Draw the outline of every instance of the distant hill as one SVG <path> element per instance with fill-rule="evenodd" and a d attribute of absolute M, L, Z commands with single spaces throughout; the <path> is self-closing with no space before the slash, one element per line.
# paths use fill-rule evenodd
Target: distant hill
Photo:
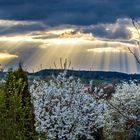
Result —
<path fill-rule="evenodd" d="M 137 79 L 135 80 L 140 80 L 140 74 L 129 74 L 117 72 L 103 71 L 85 71 L 71 70 L 67 70 L 67 76 L 73 76 L 85 79 L 90 79 L 88 80 L 94 79 L 109 80 L 115 80 L 113 79 L 122 80 L 132 80 Z M 40 71 L 39 71 L 35 73 L 31 73 L 27 72 L 28 76 L 30 77 L 34 77 L 38 76 L 41 77 L 45 77 L 53 75 L 56 76 L 61 72 L 63 72 L 63 70 L 59 69 L 45 69 Z M 6 74 L 6 72 L 0 72 L 0 78 L 4 78 Z"/>
<path fill-rule="evenodd" d="M 140 78 L 140 74 L 129 74 L 117 72 L 113 72 L 107 71 L 109 72 L 103 71 L 83 71 L 71 70 L 67 70 L 67 76 L 72 76 L 88 79 L 108 79 L 113 80 L 111 79 L 126 80 L 131 80 L 135 79 L 139 80 Z M 45 69 L 40 71 L 39 71 L 35 73 L 28 73 L 29 75 L 36 76 L 44 77 L 53 75 L 56 76 L 61 72 L 64 70 L 56 69 Z"/>

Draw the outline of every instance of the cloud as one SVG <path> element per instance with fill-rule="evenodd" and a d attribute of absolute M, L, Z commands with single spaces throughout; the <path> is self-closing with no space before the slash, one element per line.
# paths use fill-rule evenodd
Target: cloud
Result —
<path fill-rule="evenodd" d="M 0 34 L 1 36 L 4 35 L 16 34 L 20 34 L 27 33 L 33 31 L 40 31 L 48 28 L 49 26 L 42 23 L 43 22 L 33 21 L 27 21 L 11 20 L 6 20 L 0 19 Z"/>
<path fill-rule="evenodd" d="M 91 39 L 95 37 L 107 39 L 114 39 L 129 40 L 133 35 L 134 37 L 134 27 L 133 27 L 130 19 L 126 18 L 120 18 L 122 19 L 117 19 L 116 21 L 111 23 L 93 24 L 88 26 L 86 25 L 83 26 L 79 25 L 64 25 L 54 26 L 50 26 L 45 23 L 41 21 L 28 21 L 4 20 L 0 20 L 0 36 L 26 35 L 27 37 L 27 35 L 33 38 L 34 39 L 45 39 L 71 37 L 82 37 L 86 36 L 86 38 Z"/>
<path fill-rule="evenodd" d="M 136 46 L 134 40 L 135 36 L 134 28 L 131 23 L 131 20 L 125 18 L 123 19 L 118 19 L 114 22 L 111 23 L 93 24 L 89 26 L 85 25 L 69 25 L 49 26 L 45 23 L 41 21 L 24 21 L 14 20 L 2 20 L 0 27 L 5 27 L 6 33 L 0 36 L 0 52 L 4 52 L 16 56 L 9 59 L 5 65 L 7 67 L 15 66 L 19 64 L 19 60 L 23 60 L 25 65 L 28 67 L 28 70 L 39 70 L 41 63 L 44 68 L 54 68 L 53 64 L 55 61 L 58 68 L 60 64 L 59 61 L 60 57 L 64 59 L 67 58 L 72 61 L 72 66 L 76 69 L 88 69 L 94 64 L 95 70 L 111 70 L 127 72 L 137 72 L 137 65 L 134 58 L 128 51 L 128 47 L 130 47 L 136 52 L 138 52 L 138 48 Z M 37 28 L 35 30 L 34 27 L 36 24 Z M 134 68 L 132 71 L 131 67 L 133 66 Z M 11 30 L 12 27 L 16 30 Z M 131 66 L 129 69 L 128 70 L 128 66 Z"/>
<path fill-rule="evenodd" d="M 19 57 L 16 55 L 4 52 L 0 52 L 0 60 L 11 59 Z"/>
<path fill-rule="evenodd" d="M 129 39 L 131 35 L 130 29 L 129 31 L 128 29 L 129 25 L 131 27 L 132 25 L 131 20 L 127 18 L 123 18 L 125 19 L 118 19 L 113 23 L 103 24 L 103 23 L 101 24 L 93 25 L 82 27 L 81 28 L 82 32 L 89 33 L 91 33 L 98 37 L 112 39 Z"/>
<path fill-rule="evenodd" d="M 140 1 L 138 0 L 124 0 L 126 1 L 118 0 L 85 0 L 71 0 L 73 1 L 67 0 L 21 0 L 23 1 L 15 0 L 1 0 L 0 3 L 0 18 L 5 19 L 26 20 L 41 20 L 49 25 L 73 24 L 74 25 L 88 25 L 102 23 L 108 23 L 113 22 L 118 18 L 129 17 L 133 17 L 137 19 L 139 19 L 140 7 L 139 9 Z"/>

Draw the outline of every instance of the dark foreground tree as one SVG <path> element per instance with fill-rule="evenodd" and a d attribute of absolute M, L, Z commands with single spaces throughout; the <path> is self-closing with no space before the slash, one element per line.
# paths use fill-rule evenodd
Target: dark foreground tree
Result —
<path fill-rule="evenodd" d="M 34 124 L 34 113 L 33 106 L 32 106 L 30 93 L 28 89 L 28 80 L 27 76 L 25 72 L 22 68 L 22 65 L 20 64 L 18 69 L 16 71 L 10 70 L 8 74 L 7 75 L 5 86 L 5 103 L 7 112 L 6 115 L 7 119 L 10 119 L 12 122 L 11 126 L 9 126 L 15 128 L 12 130 L 17 132 L 13 132 L 14 136 L 13 135 L 13 139 L 21 139 L 28 140 L 37 139 Z M 11 137 L 10 139 L 12 139 Z"/>

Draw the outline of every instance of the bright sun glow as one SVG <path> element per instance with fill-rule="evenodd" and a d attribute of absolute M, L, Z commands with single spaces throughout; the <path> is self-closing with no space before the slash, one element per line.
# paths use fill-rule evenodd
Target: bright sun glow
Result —
<path fill-rule="evenodd" d="M 55 30 L 52 30 L 47 32 L 49 35 L 49 33 L 52 34 L 61 35 L 61 34 L 74 32 L 74 29 L 59 29 Z"/>
<path fill-rule="evenodd" d="M 13 42 L 24 41 L 33 41 L 32 37 L 28 36 L 12 36 L 14 37 L 10 36 L 6 36 L 4 37 L 0 37 L 0 41 L 9 41 Z"/>
<path fill-rule="evenodd" d="M 63 44 L 72 44 L 81 43 L 85 40 L 82 38 L 57 38 L 55 39 L 47 39 L 46 38 L 45 43 L 54 44 L 60 45 Z"/>
<path fill-rule="evenodd" d="M 140 38 L 140 37 L 137 30 L 133 27 L 127 27 L 127 28 L 131 33 L 131 39 L 135 39 L 133 40 L 138 39 Z"/>
<path fill-rule="evenodd" d="M 109 52 L 119 53 L 122 52 L 126 52 L 128 51 L 121 48 L 116 48 L 108 47 L 104 48 L 106 47 L 102 48 L 99 48 L 87 49 L 88 52 L 94 52 L 98 53 Z"/>
<path fill-rule="evenodd" d="M 6 59 L 17 58 L 19 56 L 7 53 L 0 53 L 0 59 L 3 59 L 1 60 Z"/>

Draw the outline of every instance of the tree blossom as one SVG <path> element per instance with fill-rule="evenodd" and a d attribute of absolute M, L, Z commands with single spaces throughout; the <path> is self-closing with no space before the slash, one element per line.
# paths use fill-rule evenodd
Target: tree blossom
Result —
<path fill-rule="evenodd" d="M 112 138 L 113 140 L 112 136 L 116 134 L 118 135 L 121 131 L 123 135 L 123 136 L 129 140 L 132 136 L 140 137 L 140 86 L 133 83 L 127 84 L 129 83 L 122 83 L 124 84 L 119 84 L 116 88 L 115 92 L 112 96 L 111 100 L 107 100 L 108 108 L 105 114 L 105 119 L 104 121 L 105 127 L 104 127 L 106 135 Z"/>
<path fill-rule="evenodd" d="M 84 85 L 80 83 L 80 80 L 77 80 L 72 77 L 67 78 L 65 77 L 66 73 L 64 73 L 66 72 L 62 73 L 56 78 L 53 77 L 50 81 L 46 82 L 42 80 L 40 81 L 34 81 L 34 84 L 31 86 L 30 90 L 32 94 L 34 107 L 35 109 L 36 124 L 36 129 L 38 133 L 46 133 L 48 137 L 48 138 L 62 140 L 77 140 L 81 137 L 82 137 L 86 140 L 87 139 L 94 139 L 94 134 L 97 130 L 98 129 L 103 127 L 103 122 L 104 104 L 99 101 L 101 100 L 95 100 L 92 95 L 85 91 Z"/>
<path fill-rule="evenodd" d="M 33 84 L 30 89 L 32 94 L 33 102 L 35 110 L 36 124 L 36 129 L 39 134 L 46 134 L 47 138 L 61 140 L 77 140 L 82 137 L 84 140 L 89 139 L 94 139 L 97 131 L 101 128 L 103 128 L 106 139 L 126 139 L 128 140 L 132 138 L 139 139 L 140 129 L 140 86 L 133 83 L 127 84 L 129 83 L 118 84 L 115 89 L 115 93 L 109 94 L 105 93 L 101 88 L 96 87 L 90 91 L 86 90 L 83 84 L 81 84 L 80 80 L 77 80 L 72 77 L 66 78 L 66 73 L 61 73 L 57 78 L 53 77 L 46 81 L 42 80 L 35 80 Z"/>

